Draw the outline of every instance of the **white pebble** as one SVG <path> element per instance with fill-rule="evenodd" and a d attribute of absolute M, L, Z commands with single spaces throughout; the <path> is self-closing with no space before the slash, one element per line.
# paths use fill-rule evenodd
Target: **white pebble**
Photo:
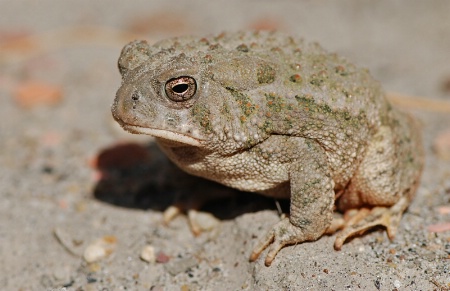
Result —
<path fill-rule="evenodd" d="M 141 259 L 146 262 L 153 263 L 156 261 L 155 249 L 154 247 L 150 245 L 145 245 L 141 251 L 140 256 Z"/>
<path fill-rule="evenodd" d="M 91 263 L 99 260 L 106 256 L 106 252 L 105 248 L 99 245 L 94 244 L 92 245 L 91 245 L 86 248 L 83 256 L 86 262 Z"/>
<path fill-rule="evenodd" d="M 217 227 L 219 225 L 220 221 L 210 213 L 195 211 L 197 210 L 190 210 L 188 213 L 189 220 L 191 224 L 192 231 L 196 234 L 198 234 L 204 231 L 210 231 Z"/>
<path fill-rule="evenodd" d="M 84 260 L 89 263 L 95 262 L 102 259 L 107 256 L 108 256 L 114 252 L 116 246 L 117 240 L 114 236 L 106 236 L 104 237 L 99 239 L 95 241 L 86 248 L 83 255 Z"/>

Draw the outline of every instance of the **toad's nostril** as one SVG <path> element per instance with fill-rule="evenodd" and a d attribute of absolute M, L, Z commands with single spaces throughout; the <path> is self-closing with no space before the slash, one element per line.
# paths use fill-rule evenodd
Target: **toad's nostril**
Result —
<path fill-rule="evenodd" d="M 136 93 L 133 93 L 131 97 L 133 99 L 131 100 L 138 101 L 140 99 L 140 95 L 139 94 L 135 92 Z"/>

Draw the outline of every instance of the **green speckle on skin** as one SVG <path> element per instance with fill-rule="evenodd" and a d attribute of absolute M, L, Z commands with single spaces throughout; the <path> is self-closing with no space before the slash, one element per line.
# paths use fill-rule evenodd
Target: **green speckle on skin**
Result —
<path fill-rule="evenodd" d="M 273 124 L 271 120 L 266 120 L 263 125 L 261 129 L 262 129 L 267 133 L 269 133 L 273 131 Z"/>
<path fill-rule="evenodd" d="M 230 110 L 228 104 L 224 104 L 222 108 L 221 112 L 223 116 L 229 116 L 230 114 Z"/>
<path fill-rule="evenodd" d="M 342 111 L 342 115 L 345 120 L 350 120 L 351 118 L 351 116 L 349 112 L 348 111 L 344 111 L 343 113 Z"/>
<path fill-rule="evenodd" d="M 319 87 L 320 86 L 324 83 L 324 80 L 321 78 L 317 77 L 317 75 L 313 75 L 315 74 L 311 75 L 310 85 L 311 84 Z"/>
<path fill-rule="evenodd" d="M 300 106 L 307 112 L 311 112 L 312 109 L 314 113 L 315 111 L 314 109 L 316 105 L 317 106 L 314 99 L 311 95 L 307 94 L 302 94 L 304 95 L 296 95 L 295 98 Z"/>
<path fill-rule="evenodd" d="M 267 103 L 266 104 L 269 111 L 273 113 L 277 112 L 281 112 L 281 111 L 286 108 L 288 109 L 293 107 L 286 107 L 285 100 L 285 98 L 274 93 L 269 93 L 265 95 Z"/>
<path fill-rule="evenodd" d="M 278 231 L 279 233 L 277 234 L 281 237 L 283 237 L 287 232 L 288 234 L 288 230 L 284 227 L 280 227 Z"/>
<path fill-rule="evenodd" d="M 269 84 L 273 82 L 274 82 L 276 74 L 276 70 L 269 65 L 264 63 L 263 64 L 259 64 L 257 68 L 257 79 L 259 84 Z"/>
<path fill-rule="evenodd" d="M 204 131 L 204 132 L 208 133 L 212 132 L 212 127 L 210 117 L 210 110 L 203 104 L 195 104 L 192 109 L 192 115 L 194 118 L 200 125 Z"/>
<path fill-rule="evenodd" d="M 309 114 L 311 120 L 315 120 L 314 116 L 318 114 L 322 114 L 328 117 L 324 119 L 330 120 L 332 119 L 336 120 L 345 127 L 352 128 L 359 128 L 365 124 L 367 117 L 365 113 L 362 109 L 357 116 L 353 116 L 349 111 L 345 110 L 334 110 L 327 104 L 320 104 L 319 106 L 311 95 L 303 94 L 305 95 L 296 95 L 295 97 L 301 110 Z M 320 125 L 319 123 L 315 125 Z"/>
<path fill-rule="evenodd" d="M 309 94 L 304 94 L 300 95 L 296 95 L 295 98 L 299 103 L 311 104 L 315 104 L 314 98 Z"/>
<path fill-rule="evenodd" d="M 287 116 L 284 120 L 284 124 L 287 130 L 288 129 L 292 129 L 294 126 L 292 119 L 293 118 L 291 118 Z"/>
<path fill-rule="evenodd" d="M 304 184 L 304 187 L 301 188 L 306 189 L 307 189 L 312 187 L 317 184 L 319 184 L 321 183 L 321 179 L 314 179 Z M 306 202 L 304 203 L 309 203 L 313 202 L 318 198 L 310 197 L 305 197 L 305 199 L 303 200 L 302 201 Z"/>
<path fill-rule="evenodd" d="M 256 111 L 257 107 L 248 96 L 234 89 L 235 88 L 226 87 L 226 89 L 230 92 L 237 102 L 240 107 L 242 112 L 245 117 L 247 117 L 251 115 Z M 243 121 L 242 117 L 241 119 L 241 123 Z"/>
<path fill-rule="evenodd" d="M 249 137 L 245 143 L 248 149 L 249 149 L 253 148 L 256 142 L 252 137 Z"/>
<path fill-rule="evenodd" d="M 412 164 L 414 164 L 415 163 L 415 159 L 410 153 L 407 158 L 407 163 Z"/>
<path fill-rule="evenodd" d="M 332 113 L 332 109 L 331 108 L 328 104 L 324 104 L 323 107 L 324 112 L 329 113 L 327 114 L 331 114 Z"/>
<path fill-rule="evenodd" d="M 312 74 L 310 77 L 310 84 L 319 87 L 325 83 L 328 79 L 328 74 L 326 70 L 321 70 L 316 74 Z"/>
<path fill-rule="evenodd" d="M 298 222 L 298 223 L 300 227 L 305 227 L 311 224 L 311 220 L 305 219 L 303 219 Z"/>

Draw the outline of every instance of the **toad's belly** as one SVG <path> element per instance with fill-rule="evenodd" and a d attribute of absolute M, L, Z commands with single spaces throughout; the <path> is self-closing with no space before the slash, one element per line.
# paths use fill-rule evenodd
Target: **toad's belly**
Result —
<path fill-rule="evenodd" d="M 289 198 L 289 165 L 285 163 L 281 163 L 275 160 L 268 160 L 262 159 L 256 154 L 250 151 L 241 152 L 226 157 L 213 154 L 204 153 L 193 147 L 165 147 L 164 144 L 160 144 L 161 148 L 172 161 L 179 167 L 190 174 L 212 180 L 233 188 L 244 191 L 255 192 L 274 197 Z"/>

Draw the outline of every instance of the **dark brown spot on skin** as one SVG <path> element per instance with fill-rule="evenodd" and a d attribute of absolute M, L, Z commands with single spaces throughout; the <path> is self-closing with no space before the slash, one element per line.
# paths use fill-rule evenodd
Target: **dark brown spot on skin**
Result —
<path fill-rule="evenodd" d="M 301 83 L 302 79 L 300 75 L 299 74 L 295 74 L 296 75 L 292 75 L 290 78 L 290 81 L 296 83 Z"/>
<path fill-rule="evenodd" d="M 241 52 L 249 52 L 249 49 L 247 45 L 243 44 L 239 45 L 236 49 Z"/>
<path fill-rule="evenodd" d="M 259 64 L 257 70 L 257 75 L 258 83 L 263 84 L 269 84 L 275 81 L 276 72 L 274 68 L 267 64 Z"/>

